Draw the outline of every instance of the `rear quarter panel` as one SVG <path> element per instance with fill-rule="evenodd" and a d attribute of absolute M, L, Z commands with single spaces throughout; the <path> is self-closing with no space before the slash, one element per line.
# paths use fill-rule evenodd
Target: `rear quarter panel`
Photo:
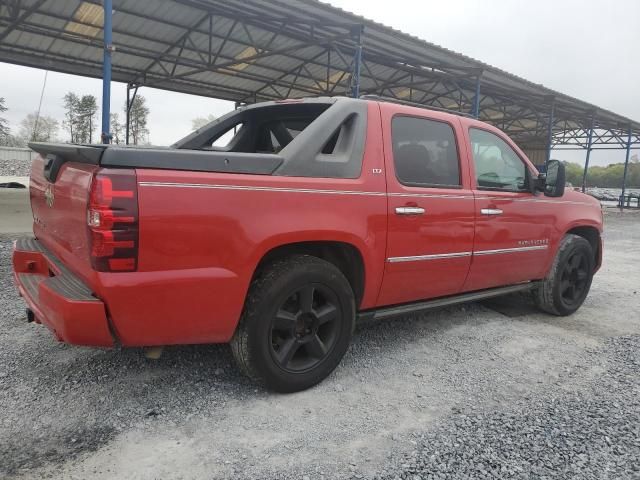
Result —
<path fill-rule="evenodd" d="M 361 308 L 373 307 L 381 282 L 386 246 L 386 197 L 378 105 L 370 103 L 367 136 L 361 177 L 357 179 L 332 179 L 170 171 L 141 169 L 137 171 L 139 189 L 140 247 L 138 273 L 102 274 L 101 281 L 117 335 L 125 345 L 227 342 L 231 338 L 240 316 L 252 276 L 259 261 L 270 250 L 281 245 L 306 241 L 337 241 L 349 243 L 360 251 L 365 265 L 365 290 Z"/>

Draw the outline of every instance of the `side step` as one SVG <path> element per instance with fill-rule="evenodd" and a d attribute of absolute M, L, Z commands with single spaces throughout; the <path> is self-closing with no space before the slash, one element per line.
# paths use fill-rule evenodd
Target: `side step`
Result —
<path fill-rule="evenodd" d="M 477 301 L 521 291 L 529 290 L 538 285 L 538 282 L 528 282 L 520 284 L 483 290 L 418 302 L 387 307 L 359 312 L 357 316 L 357 322 L 363 322 L 379 320 L 391 317 L 410 314 L 467 302 Z"/>

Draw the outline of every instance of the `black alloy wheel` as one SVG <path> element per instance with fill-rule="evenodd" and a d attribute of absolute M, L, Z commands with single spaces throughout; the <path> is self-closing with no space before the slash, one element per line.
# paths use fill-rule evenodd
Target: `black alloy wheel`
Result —
<path fill-rule="evenodd" d="M 252 282 L 243 313 L 231 343 L 232 352 L 239 367 L 245 374 L 263 384 L 269 389 L 281 392 L 293 392 L 306 389 L 322 381 L 337 367 L 348 348 L 355 325 L 356 306 L 353 290 L 347 278 L 334 264 L 314 256 L 297 254 L 275 261 L 263 267 Z"/>
<path fill-rule="evenodd" d="M 339 324 L 343 314 L 336 294 L 329 288 L 323 285 L 315 283 L 305 285 L 290 293 L 277 310 L 271 324 L 271 353 L 275 361 L 283 370 L 293 373 L 298 373 L 306 371 L 315 367 L 324 360 L 334 347 L 339 333 Z"/>
<path fill-rule="evenodd" d="M 589 274 L 590 262 L 584 250 L 577 250 L 571 255 L 565 265 L 560 278 L 560 292 L 563 299 L 568 305 L 572 305 L 583 300 L 585 295 L 585 290 L 589 282 L 590 276 Z"/>
<path fill-rule="evenodd" d="M 594 272 L 596 258 L 592 247 L 588 240 L 583 237 L 573 234 L 567 234 L 562 238 L 552 266 L 548 274 L 533 291 L 533 297 L 538 307 L 545 312 L 560 316 L 570 315 L 580 308 L 589 292 Z"/>

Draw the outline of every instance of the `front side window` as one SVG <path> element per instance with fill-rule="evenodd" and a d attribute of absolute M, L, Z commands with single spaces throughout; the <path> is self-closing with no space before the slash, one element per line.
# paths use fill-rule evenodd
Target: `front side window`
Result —
<path fill-rule="evenodd" d="M 527 191 L 527 167 L 517 154 L 506 142 L 496 135 L 484 130 L 472 128 L 470 134 L 477 184 L 479 188 L 494 189 L 510 191 Z"/>
<path fill-rule="evenodd" d="M 460 187 L 459 161 L 453 128 L 448 124 L 443 122 L 408 116 L 395 116 L 392 122 L 392 135 L 394 164 L 397 178 L 402 184 L 414 186 L 433 187 Z"/>

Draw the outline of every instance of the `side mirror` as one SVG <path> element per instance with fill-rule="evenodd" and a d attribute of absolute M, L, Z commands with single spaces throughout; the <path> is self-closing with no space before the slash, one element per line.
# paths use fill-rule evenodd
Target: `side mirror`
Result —
<path fill-rule="evenodd" d="M 545 196 L 552 197 L 562 197 L 564 193 L 566 181 L 565 165 L 561 162 L 557 160 L 550 160 L 547 165 L 547 171 L 545 176 L 539 178 L 539 189 L 544 192 Z"/>

